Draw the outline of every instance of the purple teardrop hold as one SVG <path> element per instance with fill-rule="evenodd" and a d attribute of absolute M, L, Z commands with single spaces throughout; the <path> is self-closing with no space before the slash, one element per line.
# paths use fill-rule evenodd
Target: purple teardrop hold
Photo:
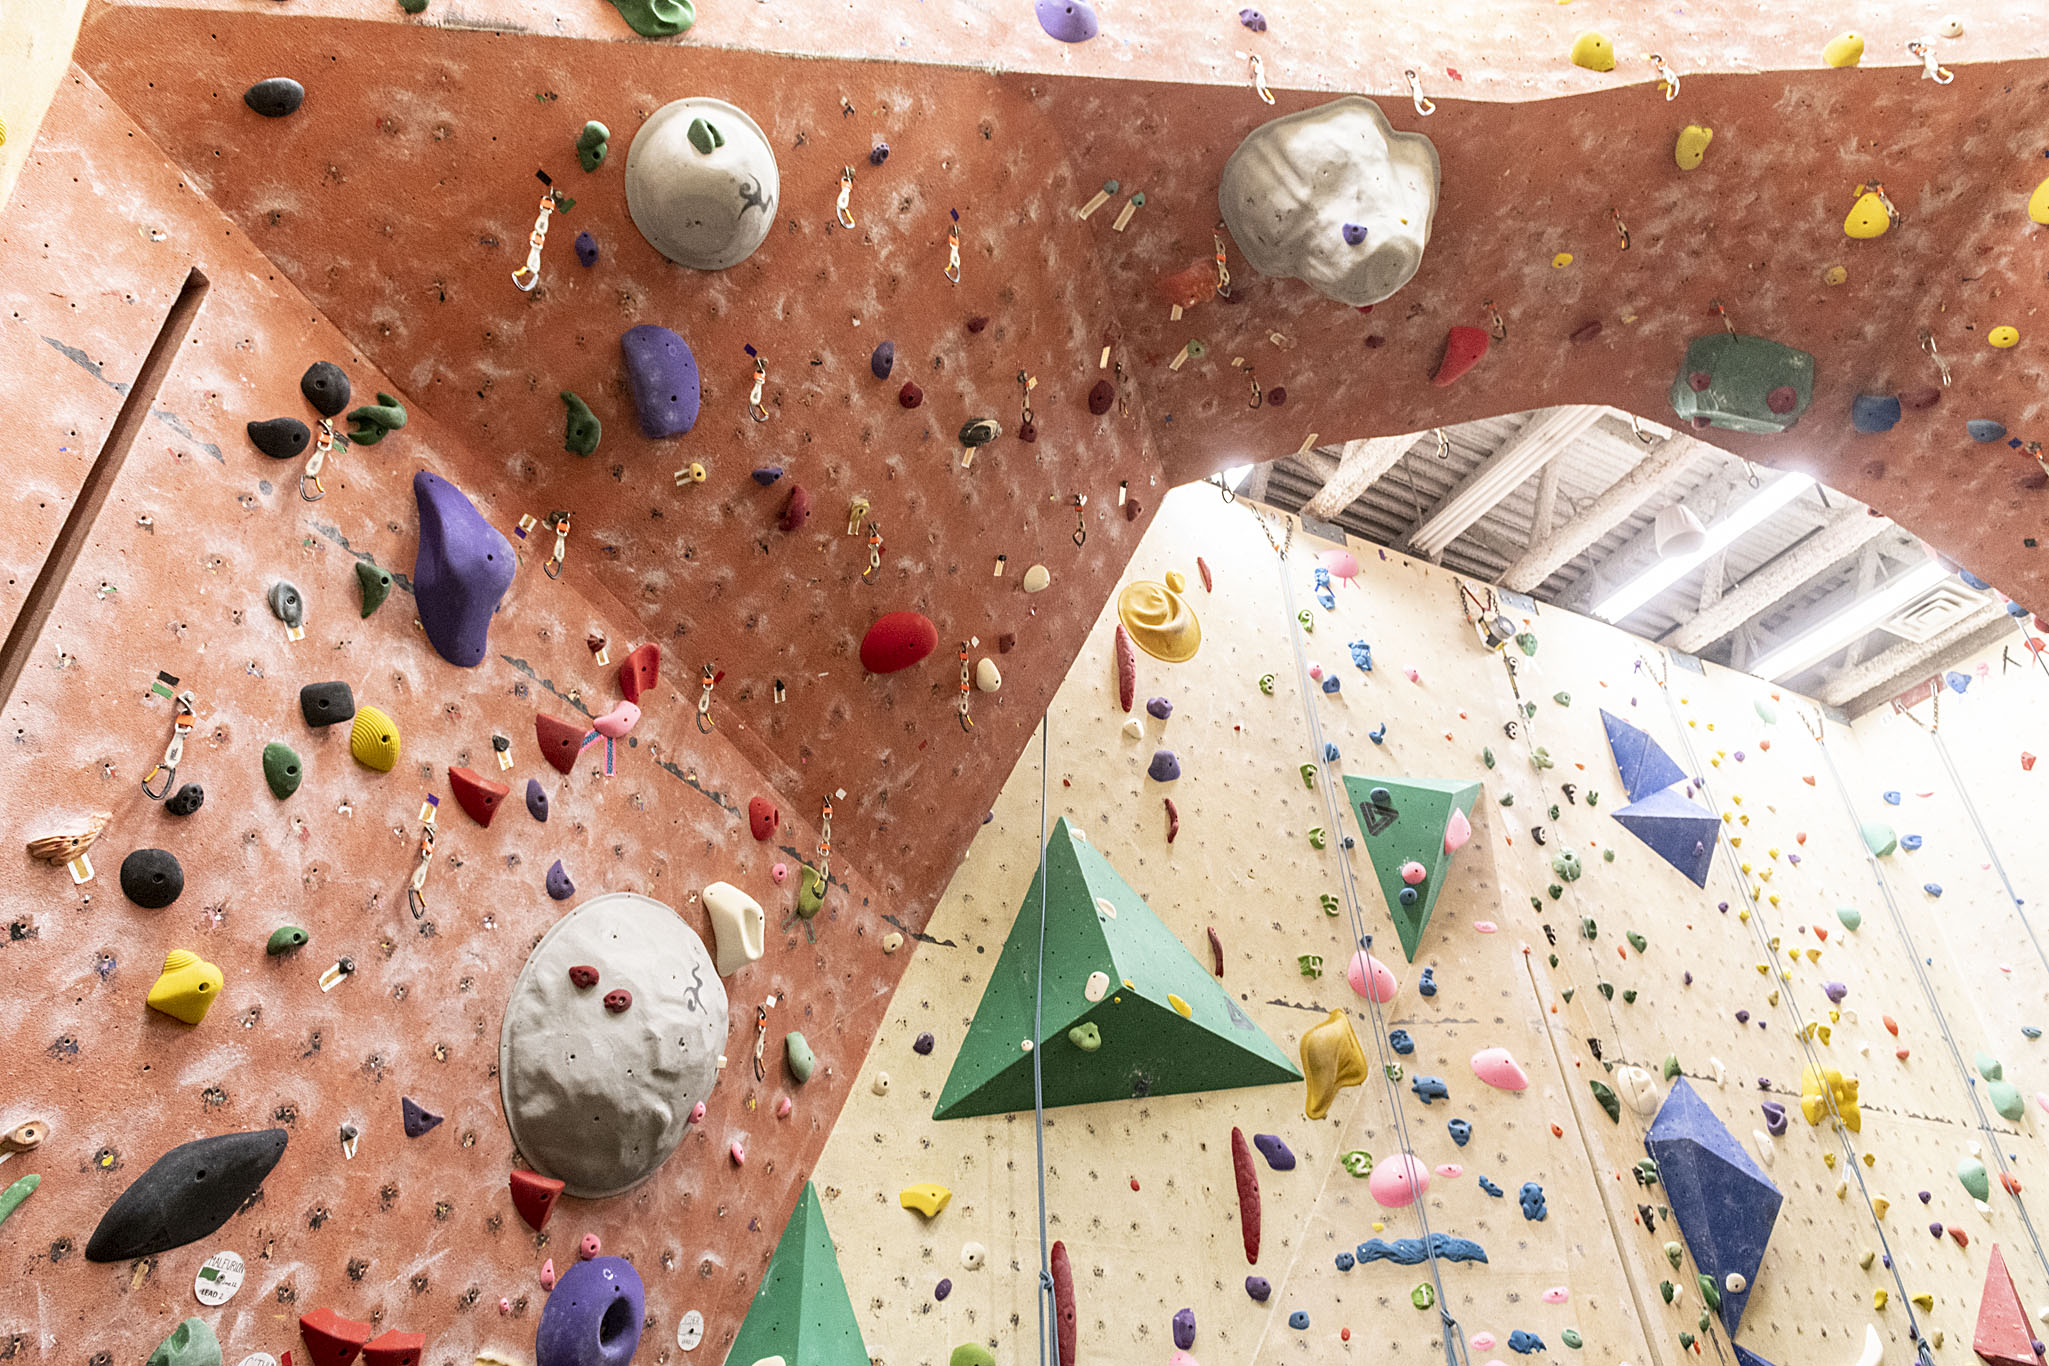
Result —
<path fill-rule="evenodd" d="M 1255 1146 L 1261 1153 L 1273 1171 L 1287 1171 L 1296 1168 L 1296 1159 L 1290 1148 L 1277 1134 L 1255 1134 L 1253 1141 Z"/>
<path fill-rule="evenodd" d="M 643 1283 L 631 1264 L 620 1257 L 603 1256 L 575 1262 L 561 1276 L 543 1308 L 536 1335 L 535 1366 L 627 1366 L 639 1344 L 645 1307 Z"/>
<path fill-rule="evenodd" d="M 1176 1311 L 1172 1318 L 1171 1324 L 1172 1338 L 1177 1349 L 1186 1351 L 1194 1344 L 1196 1325 L 1192 1308 L 1185 1307 Z"/>
<path fill-rule="evenodd" d="M 589 231 L 580 231 L 574 242 L 574 250 L 579 263 L 586 268 L 593 267 L 599 258 L 599 249 L 597 241 Z"/>
<path fill-rule="evenodd" d="M 516 562 L 512 547 L 455 486 L 431 472 L 420 471 L 413 481 L 420 522 L 418 551 L 413 576 L 417 613 L 431 645 L 448 662 L 466 668 L 477 666 L 485 656 L 490 619 L 513 579 Z"/>
<path fill-rule="evenodd" d="M 934 1291 L 934 1300 L 943 1301 L 951 1294 L 952 1284 L 950 1278 L 943 1278 L 936 1285 Z"/>
<path fill-rule="evenodd" d="M 1347 245 L 1356 246 L 1361 244 L 1365 241 L 1368 234 L 1367 228 L 1363 225 L 1351 223 L 1347 223 L 1342 226 L 1341 233 Z"/>
<path fill-rule="evenodd" d="M 698 368 L 688 344 L 676 332 L 661 326 L 643 325 L 628 330 L 620 337 L 626 376 L 643 434 L 653 440 L 687 434 L 697 420 L 701 400 Z"/>
<path fill-rule="evenodd" d="M 546 890 L 551 898 L 558 901 L 567 900 L 574 892 L 574 887 L 561 862 L 558 858 L 549 868 L 546 875 Z"/>
<path fill-rule="evenodd" d="M 549 801 L 538 780 L 530 777 L 525 790 L 525 803 L 530 814 L 535 820 L 546 823 L 549 813 Z"/>
<path fill-rule="evenodd" d="M 1181 769 L 1177 758 L 1171 751 L 1163 748 L 1156 751 L 1148 767 L 1148 774 L 1152 780 L 1162 783 L 1176 781 L 1181 775 Z"/>
<path fill-rule="evenodd" d="M 1095 38 L 1099 30 L 1098 18 L 1090 5 L 1081 0 L 1036 0 L 1036 15 L 1045 33 L 1059 41 L 1069 43 L 1080 43 Z"/>
<path fill-rule="evenodd" d="M 921 1032 L 914 1041 L 913 1046 L 914 1051 L 921 1055 L 929 1055 L 935 1047 L 935 1038 L 930 1032 Z"/>

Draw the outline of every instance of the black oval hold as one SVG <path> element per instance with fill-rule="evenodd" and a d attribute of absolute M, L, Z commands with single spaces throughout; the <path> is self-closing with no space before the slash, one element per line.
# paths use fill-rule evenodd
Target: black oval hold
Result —
<path fill-rule="evenodd" d="M 347 405 L 351 395 L 351 385 L 346 375 L 338 366 L 324 360 L 317 361 L 307 369 L 300 381 L 302 395 L 312 407 L 324 417 L 332 418 L 340 414 Z"/>
<path fill-rule="evenodd" d="M 304 452 L 311 438 L 310 429 L 303 423 L 294 418 L 282 417 L 260 422 L 249 422 L 246 429 L 251 442 L 264 454 L 274 459 L 290 459 Z"/>
<path fill-rule="evenodd" d="M 175 902 L 182 893 L 184 885 L 182 867 L 174 855 L 162 849 L 144 848 L 132 851 L 123 861 L 119 873 L 120 885 L 125 895 L 134 903 L 146 909 L 161 909 Z"/>
<path fill-rule="evenodd" d="M 102 1263 L 125 1261 L 176 1248 L 210 1236 L 224 1225 L 259 1188 L 285 1152 L 289 1136 L 283 1128 L 220 1135 L 183 1144 L 164 1154 L 127 1188 L 102 1217 L 85 1249 L 86 1260 Z"/>
<path fill-rule="evenodd" d="M 260 115 L 270 118 L 282 118 L 294 113 L 301 107 L 306 93 L 304 88 L 298 81 L 284 77 L 272 77 L 259 82 L 249 88 L 244 95 L 245 104 Z"/>
<path fill-rule="evenodd" d="M 310 727 L 321 727 L 352 720 L 356 713 L 351 687 L 344 680 L 303 685 L 299 694 L 303 718 Z"/>
<path fill-rule="evenodd" d="M 187 816 L 197 811 L 204 802 L 204 789 L 199 783 L 187 783 L 182 786 L 170 797 L 164 803 L 165 810 L 172 815 Z"/>

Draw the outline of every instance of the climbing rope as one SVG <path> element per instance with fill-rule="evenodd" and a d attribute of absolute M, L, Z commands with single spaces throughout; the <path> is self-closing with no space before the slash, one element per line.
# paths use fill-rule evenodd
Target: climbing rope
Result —
<path fill-rule="evenodd" d="M 1049 1335 L 1049 1327 L 1057 1316 L 1048 1231 L 1042 1060 L 1044 961 L 1047 921 L 1047 819 L 1049 756 L 1049 713 L 1044 713 L 1041 724 L 1041 781 L 1038 883 L 1040 922 L 1037 966 L 1034 978 L 1034 1017 L 1032 1059 L 1040 1254 L 1038 1305 L 1039 1362 L 1044 1366 L 1059 1366 L 1057 1334 Z"/>

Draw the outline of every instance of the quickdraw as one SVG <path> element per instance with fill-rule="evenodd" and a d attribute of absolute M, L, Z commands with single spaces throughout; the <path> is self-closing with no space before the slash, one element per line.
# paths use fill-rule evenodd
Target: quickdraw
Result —
<path fill-rule="evenodd" d="M 701 734 L 711 734 L 717 723 L 711 718 L 710 710 L 713 691 L 716 684 L 723 675 L 710 663 L 703 666 L 701 676 L 702 690 L 697 710 L 696 725 Z"/>
<path fill-rule="evenodd" d="M 1036 378 L 1028 375 L 1023 369 L 1016 373 L 1021 392 L 1021 410 L 1020 433 L 1034 429 L 1034 414 L 1031 402 L 1031 392 L 1036 386 Z"/>
<path fill-rule="evenodd" d="M 950 210 L 952 222 L 949 227 L 947 241 L 949 253 L 949 263 L 944 272 L 946 277 L 951 283 L 958 284 L 961 277 L 961 264 L 960 255 L 961 239 L 958 209 Z"/>
<path fill-rule="evenodd" d="M 1647 56 L 1648 62 L 1652 65 L 1666 101 L 1670 102 L 1676 99 L 1680 88 L 1680 77 L 1660 54 L 1652 53 Z"/>
<path fill-rule="evenodd" d="M 418 862 L 409 882 L 408 901 L 413 918 L 417 921 L 423 918 L 428 908 L 424 888 L 435 851 L 437 828 L 433 819 L 433 810 L 430 806 L 424 823 L 418 850 Z"/>
<path fill-rule="evenodd" d="M 305 502 L 317 502 L 325 497 L 325 491 L 319 477 L 327 457 L 334 445 L 336 433 L 330 419 L 322 418 L 319 424 L 319 431 L 313 452 L 308 459 L 299 482 L 299 494 Z M 309 494 L 306 489 L 309 481 L 316 492 Z"/>
<path fill-rule="evenodd" d="M 552 579 L 560 579 L 565 559 L 567 539 L 570 531 L 570 515 L 565 510 L 550 514 L 549 524 L 555 533 L 556 539 L 552 554 L 544 566 L 544 572 Z"/>
<path fill-rule="evenodd" d="M 1239 53 L 1248 59 L 1250 75 L 1257 97 L 1269 106 L 1275 103 L 1274 97 L 1267 85 L 1263 60 L 1258 54 Z"/>
<path fill-rule="evenodd" d="M 1945 86 L 1954 80 L 1954 74 L 1938 63 L 1934 50 L 1926 40 L 1916 40 L 1906 43 L 1907 50 L 1923 63 L 1923 77 Z"/>
<path fill-rule="evenodd" d="M 754 358 L 754 377 L 749 400 L 750 415 L 756 423 L 766 422 L 770 415 L 762 400 L 767 374 L 765 358 L 757 352 L 752 343 L 745 346 L 746 354 Z"/>
<path fill-rule="evenodd" d="M 881 554 L 883 542 L 878 523 L 870 522 L 868 528 L 868 561 L 867 566 L 860 576 L 862 582 L 873 585 L 881 565 Z"/>
<path fill-rule="evenodd" d="M 557 207 L 554 193 L 551 186 L 539 203 L 537 217 L 529 239 L 530 248 L 525 264 L 511 273 L 513 281 L 522 292 L 530 292 L 538 283 L 538 272 L 546 239 L 550 217 Z M 548 184 L 546 175 L 542 173 L 543 182 Z"/>
<path fill-rule="evenodd" d="M 1228 298 L 1231 294 L 1231 276 L 1228 268 L 1226 248 L 1221 229 L 1215 229 L 1213 233 L 1214 253 L 1218 278 L 1216 293 L 1218 297 Z"/>
<path fill-rule="evenodd" d="M 1435 104 L 1424 94 L 1419 74 L 1415 69 L 1406 69 L 1404 74 L 1414 106 L 1418 115 L 1427 117 L 1435 112 Z"/>
<path fill-rule="evenodd" d="M 823 803 L 817 862 L 815 869 L 818 882 L 822 886 L 829 880 L 831 845 L 831 827 L 833 812 L 832 802 L 829 798 Z"/>
<path fill-rule="evenodd" d="M 174 699 L 175 711 L 173 722 L 173 734 L 161 761 L 142 781 L 142 791 L 153 800 L 162 801 L 172 790 L 177 769 L 181 761 L 185 736 L 196 727 L 196 697 L 190 689 L 177 693 Z M 159 773 L 165 775 L 161 790 L 152 790 L 151 783 Z"/>
<path fill-rule="evenodd" d="M 1078 494 L 1074 497 L 1073 505 L 1077 518 L 1077 526 L 1072 538 L 1074 544 L 1079 548 L 1085 544 L 1087 537 L 1085 510 L 1088 501 L 1086 495 Z"/>
<path fill-rule="evenodd" d="M 958 655 L 960 666 L 960 694 L 958 704 L 958 714 L 961 727 L 964 732 L 972 731 L 974 723 L 970 714 L 972 687 L 968 647 L 966 642 L 961 642 L 958 648 Z"/>
<path fill-rule="evenodd" d="M 849 208 L 850 196 L 855 174 L 852 165 L 845 165 L 840 180 L 836 206 L 836 219 L 842 227 L 850 229 L 857 226 Z"/>

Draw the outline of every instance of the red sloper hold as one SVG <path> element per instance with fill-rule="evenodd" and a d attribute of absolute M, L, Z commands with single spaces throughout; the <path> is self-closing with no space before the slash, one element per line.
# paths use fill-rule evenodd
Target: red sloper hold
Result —
<path fill-rule="evenodd" d="M 802 485 L 795 485 L 791 489 L 780 517 L 779 526 L 783 532 L 793 532 L 801 528 L 809 518 L 811 509 L 811 500 L 807 490 Z"/>
<path fill-rule="evenodd" d="M 619 671 L 620 688 L 626 700 L 639 704 L 643 693 L 656 685 L 659 675 L 660 652 L 657 643 L 649 642 L 636 647 L 622 662 Z"/>
<path fill-rule="evenodd" d="M 1077 1320 L 1071 1263 L 1063 1242 L 1056 1240 L 1051 1247 L 1050 1262 L 1056 1306 L 1056 1332 L 1060 1366 L 1074 1366 L 1077 1347 Z"/>
<path fill-rule="evenodd" d="M 1261 1233 L 1261 1202 L 1256 1171 L 1249 1146 L 1241 1130 L 1235 1125 L 1232 1130 L 1232 1157 L 1240 1208 L 1242 1236 L 1248 1264 L 1257 1265 Z"/>
<path fill-rule="evenodd" d="M 587 731 L 583 728 L 549 715 L 536 713 L 537 741 L 543 758 L 554 768 L 565 775 L 570 773 L 581 750 Z"/>
<path fill-rule="evenodd" d="M 330 1308 L 323 1307 L 301 1316 L 299 1322 L 301 1333 L 307 1347 L 312 1366 L 350 1366 L 364 1349 L 374 1331 L 372 1325 L 343 1318 Z"/>
<path fill-rule="evenodd" d="M 773 803 L 762 797 L 758 796 L 750 799 L 748 810 L 750 830 L 755 840 L 765 842 L 773 837 L 779 825 L 779 812 Z"/>
<path fill-rule="evenodd" d="M 1485 329 L 1464 325 L 1452 327 L 1449 332 L 1443 357 L 1430 382 L 1437 387 L 1448 386 L 1462 376 L 1487 354 L 1490 344 L 1490 335 Z"/>
<path fill-rule="evenodd" d="M 876 674 L 892 673 L 912 666 L 931 654 L 937 643 L 937 627 L 926 617 L 918 612 L 901 611 L 884 615 L 871 626 L 860 646 L 860 659 L 865 669 Z"/>
<path fill-rule="evenodd" d="M 392 1328 L 369 1342 L 362 1349 L 363 1366 L 418 1366 L 424 1353 L 425 1334 L 403 1332 Z"/>
<path fill-rule="evenodd" d="M 1115 629 L 1115 641 L 1118 675 L 1119 699 L 1122 710 L 1127 713 L 1131 712 L 1135 700 L 1136 672 L 1137 663 L 1135 647 L 1123 625 L 1119 623 Z"/>
<path fill-rule="evenodd" d="M 2029 1318 L 2018 1296 L 1998 1245 L 1992 1247 L 1972 1343 L 1974 1351 L 1991 1366 L 2042 1366 L 2042 1359 L 2034 1350 Z"/>
<path fill-rule="evenodd" d="M 501 800 L 510 792 L 509 786 L 488 779 L 468 768 L 451 767 L 448 772 L 450 783 L 459 804 L 480 825 L 489 827 Z"/>
<path fill-rule="evenodd" d="M 548 1221 L 557 1199 L 563 1190 L 565 1183 L 528 1170 L 513 1170 L 510 1174 L 510 1192 L 515 1208 L 526 1223 L 538 1232 Z"/>

